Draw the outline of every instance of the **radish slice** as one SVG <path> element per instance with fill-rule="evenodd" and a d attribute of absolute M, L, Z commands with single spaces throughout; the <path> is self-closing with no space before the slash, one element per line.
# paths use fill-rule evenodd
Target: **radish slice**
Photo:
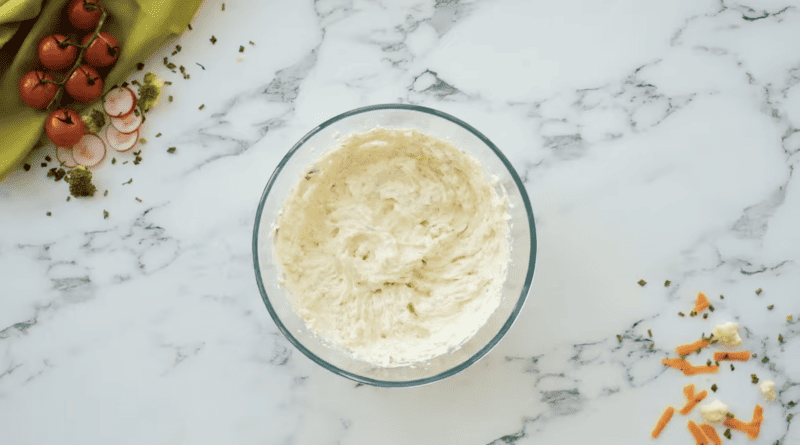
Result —
<path fill-rule="evenodd" d="M 144 116 L 138 107 L 135 108 L 133 113 L 123 117 L 110 117 L 111 124 L 120 132 L 126 134 L 131 133 L 137 130 L 143 121 Z"/>
<path fill-rule="evenodd" d="M 76 145 L 72 147 L 72 156 L 76 163 L 85 167 L 96 167 L 105 159 L 107 150 L 106 147 L 101 138 L 93 134 L 85 134 Z"/>
<path fill-rule="evenodd" d="M 56 158 L 61 166 L 69 168 L 72 168 L 78 165 L 74 159 L 72 153 L 72 149 L 69 147 L 56 147 Z"/>
<path fill-rule="evenodd" d="M 115 87 L 107 93 L 104 99 L 104 108 L 107 114 L 111 117 L 125 117 L 132 113 L 136 107 L 137 103 L 135 94 L 130 88 L 124 87 Z"/>
<path fill-rule="evenodd" d="M 106 138 L 110 146 L 115 150 L 119 152 L 126 152 L 135 146 L 139 137 L 139 133 L 138 128 L 131 133 L 122 133 L 113 126 L 109 125 L 106 131 Z"/>

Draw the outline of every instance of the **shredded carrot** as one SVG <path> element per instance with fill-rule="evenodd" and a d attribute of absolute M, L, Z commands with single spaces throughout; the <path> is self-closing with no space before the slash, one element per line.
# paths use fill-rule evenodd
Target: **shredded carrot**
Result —
<path fill-rule="evenodd" d="M 679 358 L 675 359 L 662 359 L 662 363 L 667 366 L 669 366 L 681 370 L 685 370 L 691 366 L 688 362 L 682 359 Z"/>
<path fill-rule="evenodd" d="M 694 312 L 698 313 L 707 308 L 710 306 L 710 303 L 706 296 L 702 292 L 698 292 L 698 294 L 694 309 Z"/>
<path fill-rule="evenodd" d="M 721 439 L 712 425 L 708 424 L 702 424 L 698 426 L 709 440 L 715 445 L 722 445 Z"/>
<path fill-rule="evenodd" d="M 719 371 L 719 367 L 715 365 L 710 366 L 690 366 L 684 369 L 684 374 L 687 375 L 706 374 L 715 373 Z"/>
<path fill-rule="evenodd" d="M 689 419 L 688 424 L 688 428 L 695 438 L 696 442 L 696 445 L 708 445 L 708 440 L 702 430 L 698 427 L 696 423 Z"/>
<path fill-rule="evenodd" d="M 696 394 L 693 398 L 686 403 L 681 410 L 681 414 L 685 415 L 689 413 L 696 405 L 704 400 L 708 394 L 708 391 L 701 391 Z"/>
<path fill-rule="evenodd" d="M 752 440 L 758 437 L 760 430 L 761 423 L 763 419 L 763 409 L 760 405 L 756 405 L 754 411 L 752 422 L 746 423 L 735 418 L 725 418 L 724 425 L 730 428 L 745 432 Z"/>
<path fill-rule="evenodd" d="M 683 391 L 687 399 L 693 399 L 695 387 L 694 384 L 689 384 L 683 388 Z"/>
<path fill-rule="evenodd" d="M 676 347 L 677 353 L 682 356 L 688 355 L 696 351 L 709 345 L 709 342 L 705 340 L 699 340 L 690 344 L 683 345 Z"/>
<path fill-rule="evenodd" d="M 671 406 L 664 411 L 651 435 L 652 435 L 652 438 L 657 438 L 661 432 L 667 424 L 671 419 L 674 413 L 675 409 Z"/>
<path fill-rule="evenodd" d="M 729 360 L 734 361 L 748 361 L 752 355 L 749 351 L 745 351 L 727 352 L 721 351 L 714 353 L 714 360 L 717 361 Z"/>
<path fill-rule="evenodd" d="M 680 414 L 685 415 L 689 413 L 693 408 L 707 396 L 707 391 L 705 390 L 693 396 L 693 399 L 689 400 L 683 408 L 681 409 Z"/>

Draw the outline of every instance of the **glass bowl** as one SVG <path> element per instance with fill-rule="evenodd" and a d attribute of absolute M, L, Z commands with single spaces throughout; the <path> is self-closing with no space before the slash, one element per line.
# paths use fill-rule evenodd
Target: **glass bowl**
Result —
<path fill-rule="evenodd" d="M 313 361 L 332 372 L 361 383 L 385 387 L 400 387 L 427 384 L 453 375 L 467 368 L 488 353 L 510 329 L 524 305 L 533 277 L 536 252 L 534 217 L 523 183 L 508 160 L 490 140 L 470 125 L 443 112 L 419 106 L 400 104 L 383 104 L 360 108 L 343 113 L 319 125 L 298 141 L 276 167 L 266 186 L 257 209 L 253 238 L 253 254 L 257 284 L 266 307 L 279 329 L 294 346 Z M 473 337 L 454 350 L 421 363 L 396 367 L 381 367 L 359 360 L 327 345 L 309 329 L 292 308 L 286 292 L 279 284 L 279 268 L 273 256 L 273 238 L 270 233 L 285 200 L 310 166 L 327 150 L 337 145 L 350 134 L 368 131 L 377 127 L 396 129 L 414 129 L 450 142 L 457 148 L 475 157 L 482 165 L 487 176 L 497 175 L 508 196 L 511 231 L 511 259 L 499 306 L 485 324 Z"/>

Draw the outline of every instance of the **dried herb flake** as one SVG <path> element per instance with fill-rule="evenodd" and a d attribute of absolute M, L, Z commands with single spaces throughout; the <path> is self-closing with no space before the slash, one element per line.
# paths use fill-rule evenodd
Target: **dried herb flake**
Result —
<path fill-rule="evenodd" d="M 215 44 L 217 40 L 215 36 L 211 35 L 213 36 L 210 39 L 211 43 L 214 44 Z"/>
<path fill-rule="evenodd" d="M 646 281 L 643 280 L 643 279 L 639 279 L 641 280 L 637 282 L 640 286 L 644 286 L 646 285 Z"/>
<path fill-rule="evenodd" d="M 762 289 L 760 288 L 755 291 L 755 292 L 758 296 L 761 292 L 762 294 Z"/>
<path fill-rule="evenodd" d="M 167 150 L 168 153 L 175 153 L 176 149 L 176 147 L 169 147 Z"/>
<path fill-rule="evenodd" d="M 716 392 L 718 388 L 716 384 L 714 384 L 711 386 L 711 390 L 714 392 Z"/>

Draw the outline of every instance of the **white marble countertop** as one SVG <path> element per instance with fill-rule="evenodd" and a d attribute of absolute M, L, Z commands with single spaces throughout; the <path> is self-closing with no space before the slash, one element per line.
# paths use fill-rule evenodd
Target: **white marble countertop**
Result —
<path fill-rule="evenodd" d="M 141 164 L 128 153 L 94 171 L 98 196 L 67 201 L 67 185 L 45 177 L 44 148 L 31 154 L 32 171 L 14 171 L 0 187 L 0 444 L 578 444 L 693 443 L 686 421 L 701 422 L 699 411 L 675 416 L 657 440 L 649 434 L 666 406 L 683 407 L 683 385 L 719 388 L 703 403 L 719 398 L 741 419 L 750 420 L 756 402 L 764 407 L 764 421 L 757 441 L 737 432 L 723 443 L 800 444 L 799 411 L 800 353 L 800 182 L 792 174 L 800 159 L 800 7 L 788 0 L 563 1 L 481 0 L 409 0 L 229 1 L 206 2 L 172 57 L 173 45 L 147 60 L 147 68 L 173 83 L 144 126 Z M 250 240 L 257 202 L 271 173 L 290 147 L 314 126 L 350 108 L 392 102 L 418 104 L 448 112 L 478 128 L 504 151 L 525 182 L 536 217 L 539 244 L 535 277 L 527 304 L 507 337 L 478 364 L 446 380 L 417 388 L 385 389 L 359 385 L 326 371 L 297 351 L 279 332 L 264 307 L 254 279 Z M 687 377 L 660 362 L 726 320 L 740 323 L 745 347 L 759 357 L 713 374 Z M 706 292 L 715 308 L 708 318 L 688 316 L 698 291 Z M 767 403 L 750 378 L 776 381 L 779 400 Z M 186 68 L 189 80 L 163 66 L 163 56 Z M 706 351 L 688 360 L 701 365 L 711 354 Z"/>

